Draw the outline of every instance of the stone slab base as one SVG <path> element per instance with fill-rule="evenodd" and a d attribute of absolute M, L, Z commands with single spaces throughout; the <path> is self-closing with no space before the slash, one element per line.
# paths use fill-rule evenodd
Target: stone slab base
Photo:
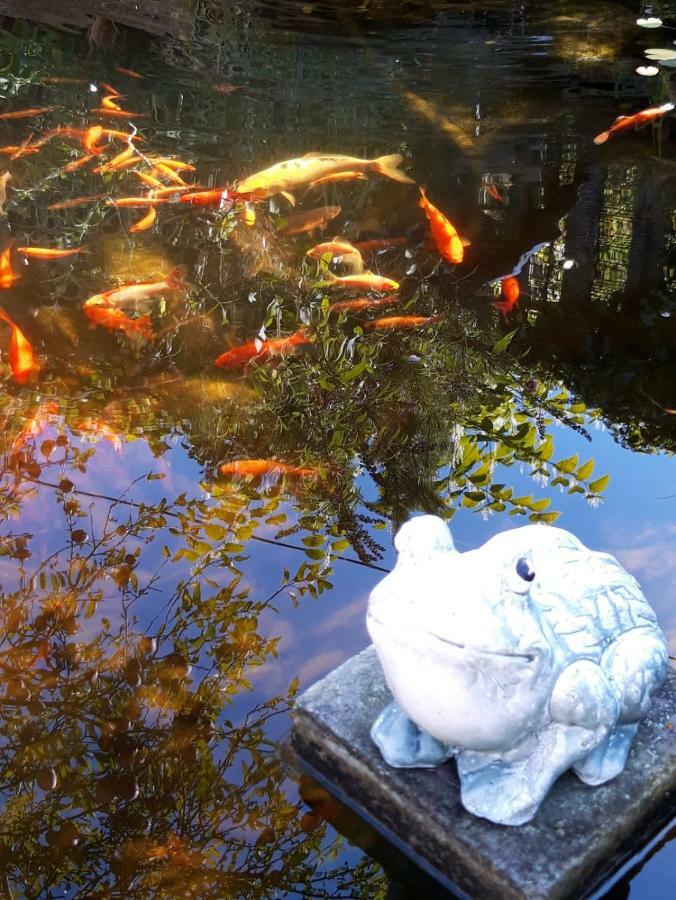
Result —
<path fill-rule="evenodd" d="M 470 815 L 461 807 L 457 774 L 452 761 L 436 769 L 398 770 L 387 766 L 369 737 L 370 725 L 391 698 L 373 648 L 368 648 L 329 674 L 299 697 L 293 715 L 291 743 L 305 769 L 379 830 L 414 861 L 459 895 L 484 900 L 545 900 L 587 897 L 600 888 L 629 858 L 640 850 L 676 813 L 676 671 L 670 671 L 666 684 L 656 697 L 649 717 L 641 723 L 625 771 L 608 785 L 588 788 L 569 772 L 559 779 L 532 822 L 518 827 L 498 826 Z"/>

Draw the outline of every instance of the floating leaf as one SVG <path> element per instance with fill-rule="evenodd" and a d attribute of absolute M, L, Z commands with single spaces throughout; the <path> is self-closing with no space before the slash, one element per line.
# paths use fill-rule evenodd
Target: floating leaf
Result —
<path fill-rule="evenodd" d="M 595 462 L 592 458 L 585 463 L 575 472 L 575 476 L 578 480 L 582 481 L 586 481 L 592 473 L 595 467 Z"/>
<path fill-rule="evenodd" d="M 610 479 L 610 475 L 606 475 L 588 484 L 591 492 L 598 493 L 603 492 L 609 483 Z"/>

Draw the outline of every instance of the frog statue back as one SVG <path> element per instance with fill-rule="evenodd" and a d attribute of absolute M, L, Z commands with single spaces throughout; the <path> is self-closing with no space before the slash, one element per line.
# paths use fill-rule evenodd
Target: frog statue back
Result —
<path fill-rule="evenodd" d="M 446 524 L 435 516 L 421 516 L 407 522 L 396 535 L 397 566 L 372 590 L 366 622 L 394 700 L 378 717 L 371 734 L 387 763 L 399 767 L 435 766 L 455 756 L 460 777 L 462 803 L 469 811 L 501 824 L 518 825 L 531 819 L 557 777 L 570 768 L 588 785 L 603 784 L 623 770 L 639 721 L 647 713 L 653 693 L 666 678 L 667 643 L 638 584 L 611 555 L 590 550 L 569 532 L 546 525 L 531 525 L 497 534 L 478 549 L 459 554 Z"/>

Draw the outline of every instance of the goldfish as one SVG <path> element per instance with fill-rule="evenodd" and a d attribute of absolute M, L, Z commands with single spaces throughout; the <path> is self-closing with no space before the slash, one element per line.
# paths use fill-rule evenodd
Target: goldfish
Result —
<path fill-rule="evenodd" d="M 48 113 L 58 108 L 56 105 L 39 108 L 32 108 L 21 110 L 17 110 L 0 114 L 0 119 L 16 119 L 32 117 Z"/>
<path fill-rule="evenodd" d="M 285 476 L 307 478 L 315 477 L 318 473 L 315 468 L 294 466 L 281 461 L 270 459 L 244 459 L 223 464 L 220 468 L 221 474 L 243 477 L 261 477 L 267 475 Z"/>
<path fill-rule="evenodd" d="M 6 217 L 7 213 L 4 207 L 7 200 L 7 185 L 12 177 L 9 171 L 7 171 L 0 176 L 0 217 Z"/>
<path fill-rule="evenodd" d="M 91 154 L 85 153 L 85 154 L 77 158 L 70 163 L 65 166 L 63 170 L 65 172 L 71 172 L 76 170 L 82 167 L 88 163 L 96 157 Z"/>
<path fill-rule="evenodd" d="M 11 251 L 15 242 L 12 239 L 0 254 L 0 289 L 6 289 L 11 287 L 13 283 L 22 276 L 14 273 L 11 263 Z"/>
<path fill-rule="evenodd" d="M 119 97 L 123 96 L 117 89 L 108 83 L 100 80 L 99 84 L 101 88 L 108 92 L 108 95 L 115 97 Z"/>
<path fill-rule="evenodd" d="M 83 311 L 94 325 L 99 325 L 111 332 L 115 330 L 122 330 L 129 338 L 138 337 L 148 340 L 153 340 L 150 315 L 143 315 L 135 319 L 131 319 L 120 310 L 108 305 L 101 296 L 95 296 L 84 302 Z"/>
<path fill-rule="evenodd" d="M 145 76 L 133 70 L 120 66 L 116 66 L 115 70 L 119 73 L 126 75 L 135 79 L 144 79 Z"/>
<path fill-rule="evenodd" d="M 241 195 L 237 192 L 233 192 L 228 188 L 216 188 L 214 189 L 185 193 L 180 197 L 180 202 L 200 206 L 215 205 L 217 206 L 226 201 L 239 199 Z"/>
<path fill-rule="evenodd" d="M 39 372 L 39 367 L 35 360 L 32 346 L 21 330 L 5 311 L 0 308 L 0 319 L 6 322 L 11 329 L 11 334 L 8 354 L 9 364 L 13 379 L 19 384 L 25 384 L 33 373 Z"/>
<path fill-rule="evenodd" d="M 364 172 L 358 171 L 348 171 L 344 172 L 339 172 L 332 174 L 326 175 L 311 182 L 308 188 L 312 188 L 329 183 L 336 183 L 355 180 L 367 180 L 367 176 Z"/>
<path fill-rule="evenodd" d="M 342 206 L 324 206 L 295 214 L 289 217 L 285 226 L 282 230 L 282 234 L 287 235 L 299 234 L 312 231 L 316 229 L 322 230 L 328 223 L 342 212 Z"/>
<path fill-rule="evenodd" d="M 17 247 L 17 252 L 27 257 L 42 260 L 54 260 L 66 258 L 70 256 L 79 254 L 84 248 L 61 249 L 56 249 L 33 247 Z"/>
<path fill-rule="evenodd" d="M 77 430 L 86 434 L 90 434 L 107 440 L 112 443 L 115 450 L 120 452 L 122 444 L 119 436 L 104 420 L 94 417 L 87 417 L 76 424 Z"/>
<path fill-rule="evenodd" d="M 302 328 L 289 337 L 262 341 L 258 340 L 249 342 L 224 353 L 215 360 L 215 365 L 221 368 L 241 368 L 255 359 L 259 361 L 267 361 L 271 356 L 282 355 L 293 352 L 297 347 L 310 343 L 310 339 Z"/>
<path fill-rule="evenodd" d="M 379 299 L 375 299 L 366 297 L 345 301 L 339 301 L 330 305 L 329 309 L 329 313 L 339 313 L 343 311 L 350 312 L 355 312 L 367 309 L 377 309 L 382 307 L 399 303 L 400 299 L 398 295 L 391 295 L 391 296 Z"/>
<path fill-rule="evenodd" d="M 127 208 L 138 208 L 158 205 L 169 202 L 167 198 L 160 198 L 148 196 L 130 197 L 110 198 L 106 201 L 106 205 Z"/>
<path fill-rule="evenodd" d="M 15 154 L 19 151 L 21 151 L 21 155 L 28 155 L 40 152 L 39 148 L 34 145 L 30 147 L 26 147 L 22 149 L 22 145 L 7 145 L 0 148 L 0 152 L 15 158 Z"/>
<path fill-rule="evenodd" d="M 186 171 L 195 172 L 197 167 L 184 161 L 171 158 L 161 157 L 148 157 L 149 162 L 156 166 L 159 165 L 165 166 L 175 171 Z"/>
<path fill-rule="evenodd" d="M 497 201 L 504 203 L 505 201 L 504 197 L 502 196 L 497 187 L 494 184 L 490 183 L 484 185 L 487 194 Z"/>
<path fill-rule="evenodd" d="M 353 245 L 361 254 L 365 256 L 373 254 L 380 250 L 388 249 L 395 246 L 404 246 L 407 242 L 405 237 L 395 237 L 389 238 L 369 240 L 361 242 L 357 242 Z"/>
<path fill-rule="evenodd" d="M 49 76 L 44 78 L 44 83 L 49 84 L 67 84 L 71 85 L 80 84 L 87 84 L 89 80 L 85 79 L 57 76 Z"/>
<path fill-rule="evenodd" d="M 240 85 L 235 85 L 227 83 L 223 83 L 221 84 L 213 85 L 213 90 L 220 93 L 224 94 L 228 94 L 236 91 L 241 89 L 243 87 Z"/>
<path fill-rule="evenodd" d="M 245 178 L 236 186 L 237 190 L 246 193 L 254 193 L 261 199 L 279 193 L 290 196 L 290 202 L 296 202 L 289 191 L 332 174 L 343 172 L 372 171 L 402 183 L 410 184 L 414 181 L 398 169 L 403 160 L 402 156 L 398 154 L 381 157 L 371 160 L 342 155 L 311 152 L 300 158 L 286 160 Z"/>
<path fill-rule="evenodd" d="M 147 230 L 152 227 L 156 220 L 157 216 L 155 208 L 151 207 L 148 212 L 140 219 L 128 228 L 128 233 L 132 234 L 141 232 Z"/>
<path fill-rule="evenodd" d="M 118 103 L 118 99 L 122 99 L 125 95 L 117 94 L 109 94 L 101 98 L 101 107 L 110 110 L 115 110 L 120 111 L 122 106 Z"/>
<path fill-rule="evenodd" d="M 601 133 L 594 138 L 594 143 L 598 145 L 605 143 L 611 136 L 621 131 L 634 127 L 639 127 L 662 116 L 675 108 L 674 103 L 670 102 L 660 106 L 648 108 L 630 116 L 621 116 L 617 117 L 609 129 Z"/>
<path fill-rule="evenodd" d="M 369 271 L 360 274 L 356 274 L 344 276 L 336 276 L 331 273 L 327 273 L 329 280 L 328 285 L 334 287 L 341 287 L 362 290 L 368 290 L 382 292 L 387 292 L 399 289 L 399 283 L 393 280 Z"/>
<path fill-rule="evenodd" d="M 168 196 L 179 195 L 184 192 L 189 192 L 194 189 L 195 185 L 172 185 L 165 187 L 165 186 L 154 189 L 153 194 L 154 197 L 164 197 Z"/>
<path fill-rule="evenodd" d="M 431 235 L 440 254 L 448 261 L 454 264 L 462 263 L 464 256 L 464 247 L 468 242 L 460 238 L 454 226 L 427 198 L 424 189 L 420 188 L 421 199 L 419 205 L 423 209 L 430 224 Z"/>
<path fill-rule="evenodd" d="M 31 132 L 28 136 L 10 157 L 10 160 L 15 160 L 24 155 L 28 155 L 29 154 L 37 149 L 35 146 L 31 147 L 31 142 L 35 132 Z"/>
<path fill-rule="evenodd" d="M 178 291 L 184 289 L 185 267 L 177 266 L 159 281 L 138 283 L 121 286 L 91 297 L 87 302 L 102 302 L 109 306 L 118 308 L 146 301 L 153 297 L 167 292 Z"/>
<path fill-rule="evenodd" d="M 506 276 L 501 281 L 501 300 L 495 301 L 494 306 L 501 311 L 503 317 L 506 317 L 511 310 L 518 304 L 520 293 L 520 286 L 517 278 L 512 276 Z"/>
<path fill-rule="evenodd" d="M 66 209 L 88 204 L 107 197 L 107 194 L 100 194 L 98 195 L 77 197 L 64 201 L 51 204 L 47 207 L 50 211 Z"/>
<path fill-rule="evenodd" d="M 171 167 L 162 162 L 156 163 L 153 166 L 152 173 L 162 174 L 166 178 L 167 178 L 173 183 L 180 186 L 185 186 L 185 182 L 179 174 Z"/>
<path fill-rule="evenodd" d="M 103 146 L 98 146 L 98 141 L 102 138 L 103 128 L 99 125 L 95 125 L 87 129 L 82 140 L 83 147 L 86 153 L 90 155 L 99 155 L 106 148 Z"/>
<path fill-rule="evenodd" d="M 379 329 L 412 328 L 433 323 L 439 320 L 440 316 L 431 316 L 427 317 L 423 316 L 408 315 L 398 316 L 379 318 L 364 324 L 368 328 Z"/>
<path fill-rule="evenodd" d="M 123 141 L 126 143 L 133 141 L 143 142 L 145 139 L 135 133 L 128 133 L 117 130 L 104 128 L 102 134 L 106 137 Z"/>
<path fill-rule="evenodd" d="M 35 413 L 28 421 L 21 430 L 14 442 L 11 449 L 12 454 L 16 454 L 23 446 L 29 438 L 38 436 L 50 422 L 53 417 L 58 413 L 58 402 L 51 400 L 40 403 Z"/>
<path fill-rule="evenodd" d="M 138 170 L 134 170 L 133 173 L 138 179 L 148 186 L 154 189 L 163 189 L 163 183 L 153 176 Z"/>
<path fill-rule="evenodd" d="M 147 116 L 147 113 L 145 113 L 120 109 L 111 109 L 104 107 L 99 107 L 91 110 L 92 114 L 103 116 L 122 118 L 135 118 Z"/>
<path fill-rule="evenodd" d="M 358 252 L 354 246 L 346 241 L 342 241 L 336 238 L 334 240 L 321 243 L 308 250 L 306 254 L 309 258 L 317 259 L 329 253 L 333 256 L 343 256 Z"/>
<path fill-rule="evenodd" d="M 100 172 L 112 171 L 122 164 L 126 163 L 131 160 L 134 165 L 137 161 L 138 152 L 134 146 L 128 146 L 126 150 L 122 151 L 111 159 L 101 166 L 94 169 L 93 172 L 97 173 Z"/>

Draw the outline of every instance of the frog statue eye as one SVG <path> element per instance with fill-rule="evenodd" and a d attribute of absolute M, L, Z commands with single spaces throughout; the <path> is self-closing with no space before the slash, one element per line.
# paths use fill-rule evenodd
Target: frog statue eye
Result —
<path fill-rule="evenodd" d="M 530 560 L 524 557 L 520 557 L 516 563 L 516 571 L 519 577 L 525 581 L 532 582 L 535 577 L 535 572 L 532 568 Z"/>

